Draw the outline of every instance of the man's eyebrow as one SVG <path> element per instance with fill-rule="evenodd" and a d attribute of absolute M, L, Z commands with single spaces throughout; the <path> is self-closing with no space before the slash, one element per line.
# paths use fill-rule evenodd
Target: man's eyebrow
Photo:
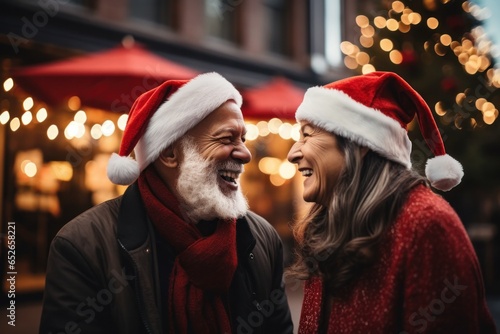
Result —
<path fill-rule="evenodd" d="M 228 127 L 217 130 L 214 134 L 215 136 L 219 135 L 225 132 L 235 133 L 241 131 L 236 127 Z M 247 130 L 246 126 L 245 126 L 242 127 L 243 131 L 242 130 L 244 136 L 245 134 L 246 136 Z"/>

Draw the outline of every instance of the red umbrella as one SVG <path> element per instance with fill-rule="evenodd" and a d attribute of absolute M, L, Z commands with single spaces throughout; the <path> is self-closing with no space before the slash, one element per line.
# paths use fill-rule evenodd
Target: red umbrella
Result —
<path fill-rule="evenodd" d="M 71 96 L 78 96 L 83 105 L 120 112 L 128 112 L 133 102 L 140 94 L 157 86 L 165 80 L 172 79 L 189 79 L 196 76 L 197 72 L 191 69 L 175 63 L 154 54 L 139 46 L 135 45 L 127 48 L 122 46 L 113 49 L 46 64 L 22 68 L 12 74 L 14 79 L 24 90 L 49 104 L 55 104 L 66 102 Z"/>
<path fill-rule="evenodd" d="M 295 111 L 302 101 L 304 94 L 304 90 L 295 86 L 287 79 L 281 77 L 277 77 L 258 87 L 247 90 L 243 92 L 244 104 L 242 109 L 243 113 L 246 118 L 262 119 L 270 119 L 276 117 L 282 119 L 291 120 L 295 120 Z"/>

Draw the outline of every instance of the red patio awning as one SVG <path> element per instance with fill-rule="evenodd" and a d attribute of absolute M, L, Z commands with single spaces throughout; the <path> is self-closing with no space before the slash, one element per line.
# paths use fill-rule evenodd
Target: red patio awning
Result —
<path fill-rule="evenodd" d="M 244 101 L 242 109 L 245 118 L 250 119 L 258 119 L 267 120 L 275 117 L 284 120 L 295 120 L 295 111 L 302 101 L 305 93 L 303 89 L 297 87 L 290 81 L 281 77 L 277 77 L 264 84 L 244 91 L 243 96 Z"/>
<path fill-rule="evenodd" d="M 119 112 L 127 112 L 136 98 L 142 93 L 157 86 L 167 79 L 189 79 L 197 75 L 196 71 L 156 55 L 139 46 L 135 45 L 129 48 L 121 46 L 109 50 L 76 57 L 51 63 L 21 68 L 13 73 L 14 80 L 27 92 L 49 104 L 56 104 L 65 103 L 71 96 L 78 96 L 84 105 Z"/>

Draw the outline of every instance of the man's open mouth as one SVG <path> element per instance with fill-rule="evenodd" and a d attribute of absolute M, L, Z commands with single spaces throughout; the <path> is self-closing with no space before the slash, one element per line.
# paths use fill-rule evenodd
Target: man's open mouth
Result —
<path fill-rule="evenodd" d="M 223 179 L 228 182 L 236 184 L 237 183 L 236 180 L 237 180 L 240 173 L 240 172 L 231 171 L 225 170 L 222 170 L 218 171 L 218 173 L 221 177 Z"/>

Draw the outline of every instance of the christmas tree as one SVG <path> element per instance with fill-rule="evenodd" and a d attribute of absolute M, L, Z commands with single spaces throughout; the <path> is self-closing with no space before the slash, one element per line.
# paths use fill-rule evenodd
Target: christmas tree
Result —
<path fill-rule="evenodd" d="M 463 186 L 500 185 L 498 170 L 500 166 L 500 158 L 496 152 L 500 152 L 498 111 L 500 104 L 500 70 L 496 69 L 491 53 L 493 45 L 485 33 L 482 22 L 488 15 L 488 9 L 468 1 L 438 0 L 404 1 L 390 1 L 384 0 L 379 2 L 374 1 L 362 2 L 360 12 L 355 21 L 359 39 L 340 43 L 345 66 L 357 73 L 367 73 L 375 70 L 396 72 L 408 81 L 426 100 L 433 111 L 447 149 L 463 163 L 466 174 Z M 420 168 L 430 153 L 422 143 L 419 133 L 410 127 L 410 136 L 414 144 L 412 158 Z"/>

